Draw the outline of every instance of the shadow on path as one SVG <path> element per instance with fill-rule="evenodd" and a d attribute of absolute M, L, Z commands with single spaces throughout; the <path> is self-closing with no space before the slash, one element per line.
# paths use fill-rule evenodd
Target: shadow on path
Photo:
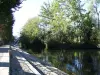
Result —
<path fill-rule="evenodd" d="M 11 64 L 10 62 L 10 75 L 37 75 L 35 74 L 23 71 L 22 68 L 20 64 L 16 58 L 16 57 L 12 55 L 10 60 Z M 17 51 L 12 51 L 12 54 L 13 54 Z M 20 60 L 24 62 L 24 60 L 21 60 L 20 58 Z M 19 55 L 19 57 L 20 57 L 20 56 Z"/>
<path fill-rule="evenodd" d="M 10 48 L 0 48 L 0 53 L 7 53 L 9 49 Z"/>
<path fill-rule="evenodd" d="M 9 63 L 5 62 L 0 62 L 0 67 L 9 67 Z"/>

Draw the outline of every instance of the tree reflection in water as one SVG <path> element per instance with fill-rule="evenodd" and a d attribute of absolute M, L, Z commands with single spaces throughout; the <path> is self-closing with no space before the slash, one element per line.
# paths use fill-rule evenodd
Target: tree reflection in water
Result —
<path fill-rule="evenodd" d="M 100 75 L 100 64 L 99 66 L 100 62 L 100 51 L 94 51 L 88 50 L 86 51 L 82 50 L 78 51 L 80 50 L 76 51 L 78 50 L 71 51 L 67 50 L 68 51 L 62 50 L 58 51 L 60 50 L 54 50 L 56 51 L 48 52 L 47 57 L 48 55 L 48 62 L 52 64 L 54 66 L 62 70 L 63 71 L 64 71 L 70 74 L 71 75 Z"/>

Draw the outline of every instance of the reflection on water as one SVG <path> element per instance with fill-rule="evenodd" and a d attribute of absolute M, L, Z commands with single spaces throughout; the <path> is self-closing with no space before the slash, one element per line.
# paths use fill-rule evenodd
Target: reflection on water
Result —
<path fill-rule="evenodd" d="M 76 50 L 72 51 L 72 50 L 70 51 L 66 50 L 68 51 L 62 50 L 58 50 L 54 51 L 45 53 L 42 53 L 43 61 L 50 63 L 54 66 L 62 70 L 63 71 L 67 72 L 68 73 L 70 74 L 68 75 L 100 75 L 100 51 L 90 50 L 86 51 L 85 49 L 85 51 L 81 50 L 82 51 L 77 50 L 79 51 Z"/>

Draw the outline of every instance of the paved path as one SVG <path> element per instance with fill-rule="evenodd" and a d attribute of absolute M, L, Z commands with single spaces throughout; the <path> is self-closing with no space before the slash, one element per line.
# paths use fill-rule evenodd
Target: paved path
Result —
<path fill-rule="evenodd" d="M 22 68 L 23 70 L 28 72 L 32 74 L 35 74 L 35 75 L 69 75 L 61 71 L 62 71 L 46 63 L 45 63 L 35 57 L 26 52 L 18 48 L 13 48 L 13 50 L 12 51 L 13 53 L 12 54 L 13 54 L 13 56 L 16 56 L 17 53 L 17 57 L 16 57 L 18 61 L 19 60 L 19 63 L 20 63 L 21 67 L 24 67 Z M 31 71 L 27 68 L 27 64 L 30 65 L 29 67 L 31 69 Z M 26 63 L 26 67 L 25 67 L 25 65 L 24 66 L 25 62 L 28 62 L 28 63 Z M 22 63 L 22 60 L 24 60 L 24 63 Z M 31 66 L 33 66 L 34 69 L 33 70 Z M 26 68 L 27 70 L 23 69 Z M 33 71 L 32 73 L 31 71 Z M 20 57 L 22 57 L 20 58 Z M 37 72 L 37 71 L 39 71 Z M 40 72 L 38 73 L 38 72 Z M 41 73 L 39 74 L 39 73 Z M 24 75 L 22 74 L 22 75 Z M 21 63 L 22 63 L 22 64 Z M 13 68 L 14 69 L 14 68 Z M 35 69 L 35 70 L 34 70 Z M 38 74 L 37 73 L 38 73 Z M 15 74 L 14 74 L 15 75 Z M 21 74 L 20 74 L 21 75 Z M 26 74 L 25 75 L 26 75 Z"/>
<path fill-rule="evenodd" d="M 23 51 L 20 49 L 16 47 L 15 48 L 11 48 L 14 50 L 10 50 L 9 48 L 9 45 L 5 45 L 1 47 L 0 48 L 0 75 L 69 75 L 65 73 L 56 68 L 49 65 L 45 63 L 44 63 L 36 58 L 37 57 L 32 56 L 28 53 L 24 51 Z M 10 51 L 9 53 L 9 49 Z"/>
<path fill-rule="evenodd" d="M 21 54 L 34 66 L 45 75 L 69 75 L 60 70 L 52 66 L 47 63 L 44 62 L 40 60 L 34 56 L 33 56 L 26 52 L 20 49 L 18 49 Z"/>
<path fill-rule="evenodd" d="M 27 58 L 22 57 L 24 56 L 22 55 L 18 52 L 16 48 L 13 48 L 12 52 L 11 50 L 11 57 L 12 55 L 11 60 L 11 75 L 43 75 L 39 73 L 38 70 L 33 67 L 26 59 Z"/>
<path fill-rule="evenodd" d="M 9 45 L 5 45 L 1 47 L 0 48 L 0 75 L 9 75 L 9 65 L 10 67 L 9 58 L 9 54 L 8 49 L 9 51 Z"/>

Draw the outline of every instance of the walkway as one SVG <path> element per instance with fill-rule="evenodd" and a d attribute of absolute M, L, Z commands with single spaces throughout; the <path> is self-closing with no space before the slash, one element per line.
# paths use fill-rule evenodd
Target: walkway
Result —
<path fill-rule="evenodd" d="M 11 52 L 11 62 L 10 60 L 11 64 L 11 71 L 10 75 L 42 75 L 37 71 L 39 70 L 36 70 L 24 57 L 15 49 L 17 48 L 13 48 L 13 50 Z"/>
<path fill-rule="evenodd" d="M 50 65 L 45 63 L 37 58 L 22 50 L 17 47 L 12 47 L 10 51 L 9 46 L 10 45 L 5 45 L 1 47 L 0 48 L 0 75 L 69 75 L 60 70 Z"/>
<path fill-rule="evenodd" d="M 13 46 L 11 53 L 12 51 L 11 55 L 12 54 L 11 60 L 12 58 L 11 65 L 12 66 L 11 69 L 12 67 L 11 71 L 11 75 L 69 75 L 60 70 L 56 68 L 45 63 L 41 61 L 37 58 L 22 50 L 18 48 L 14 47 Z"/>
<path fill-rule="evenodd" d="M 7 45 L 0 47 L 0 75 L 9 75 L 9 65 L 10 67 L 9 58 L 9 54 L 8 49 L 9 51 L 9 46 Z"/>

